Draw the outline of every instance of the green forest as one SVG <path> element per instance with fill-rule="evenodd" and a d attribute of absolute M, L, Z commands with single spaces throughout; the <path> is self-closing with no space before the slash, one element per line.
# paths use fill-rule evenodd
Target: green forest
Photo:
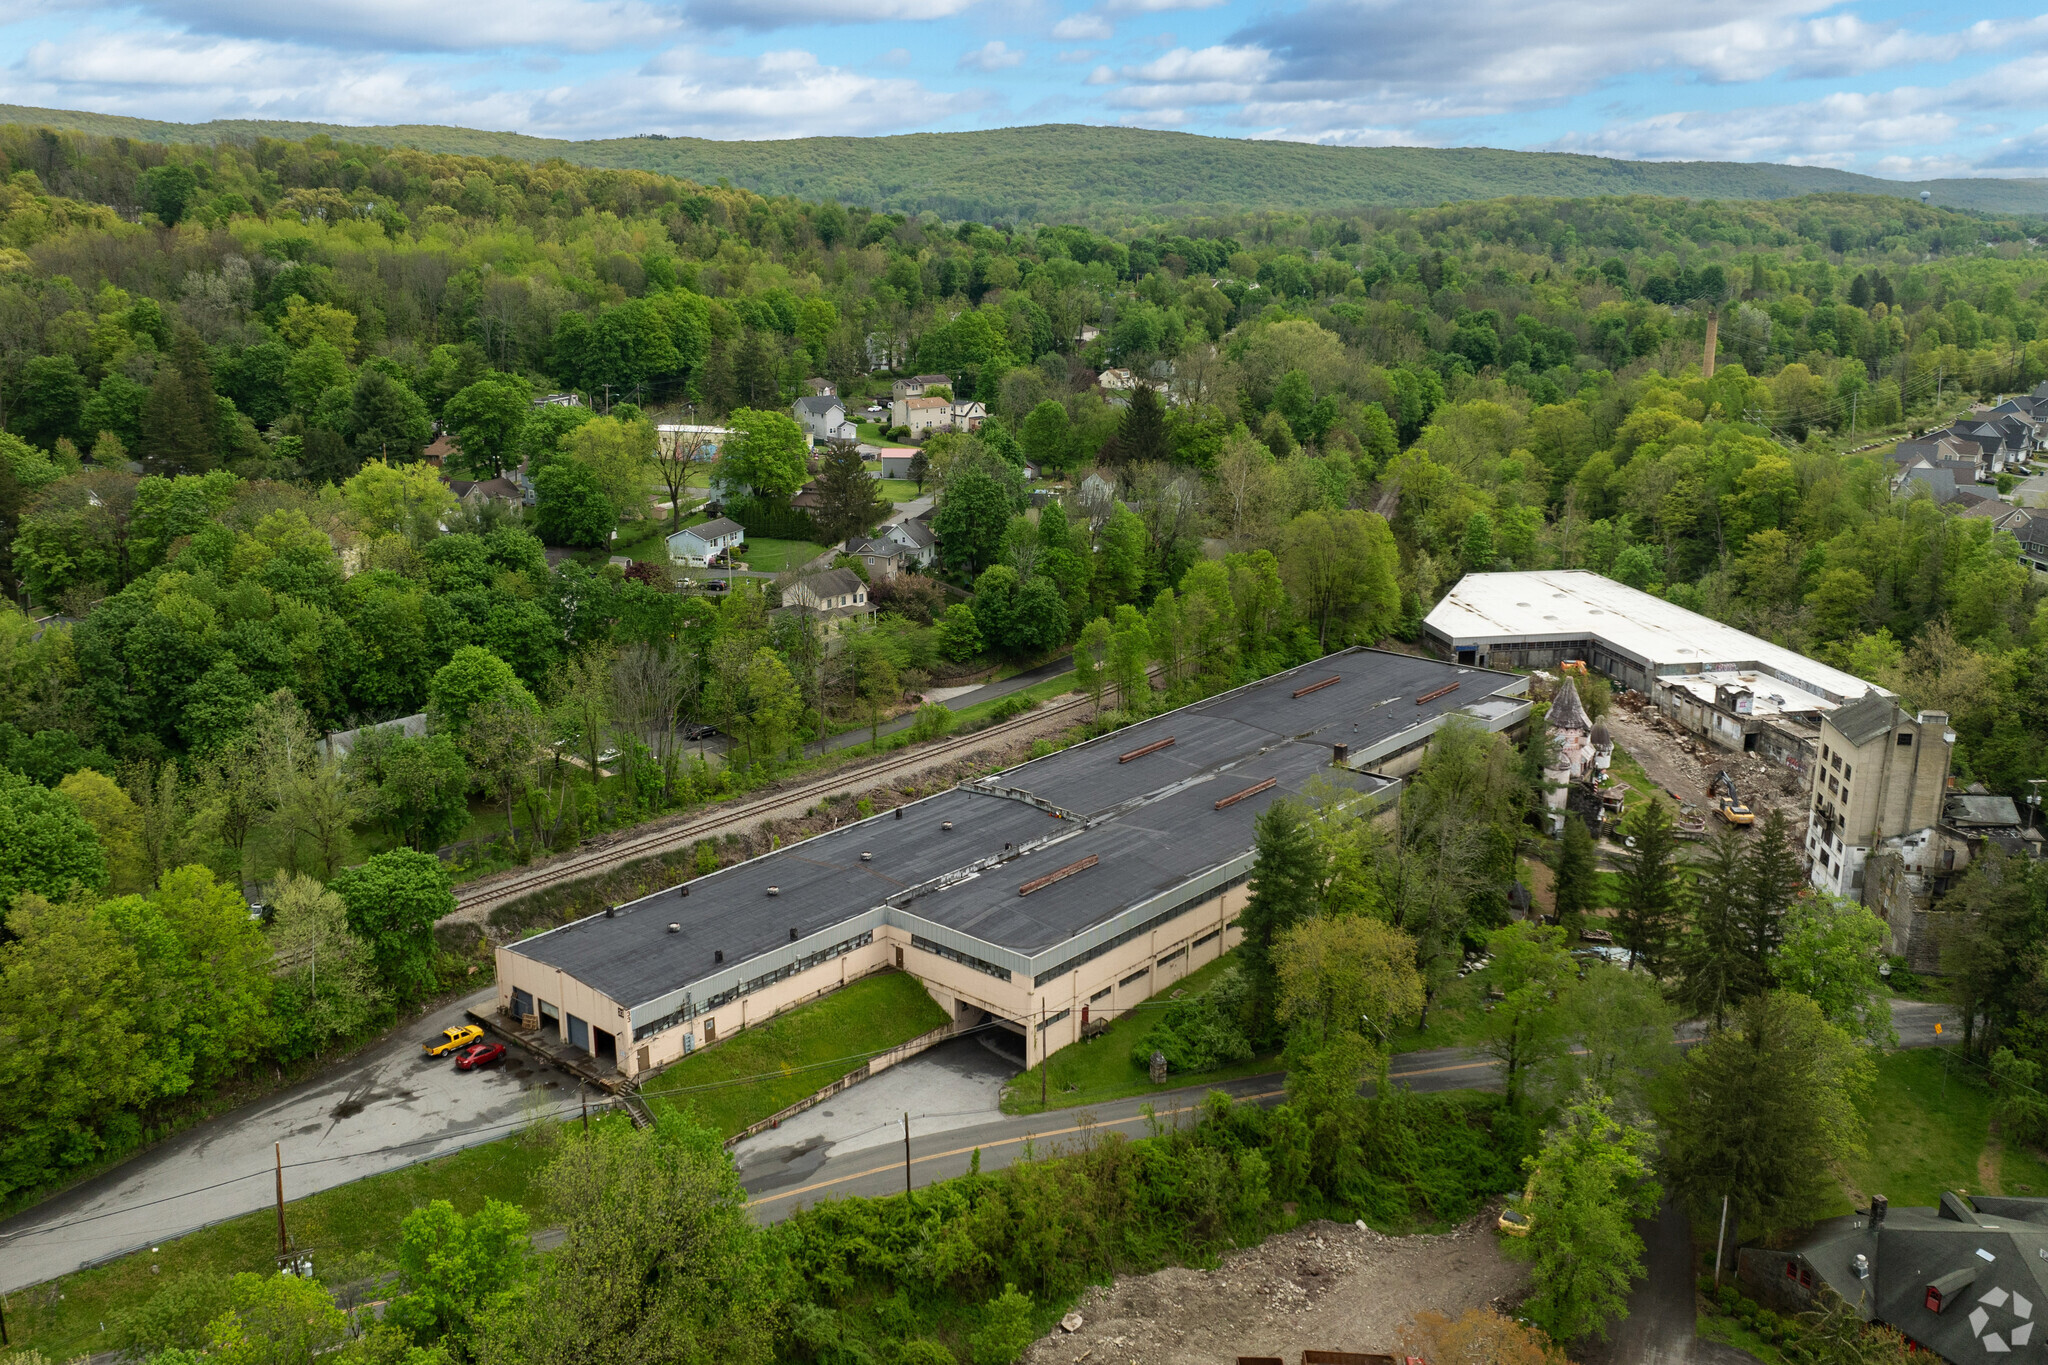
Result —
<path fill-rule="evenodd" d="M 1147 129 L 1061 125 L 878 137 L 818 137 L 749 142 L 652 135 L 578 142 L 443 126 L 350 127 L 275 120 L 218 120 L 203 124 L 178 124 L 121 116 L 0 104 L 0 122 L 169 144 L 257 143 L 261 139 L 303 140 L 319 137 L 434 153 L 650 171 L 710 184 L 724 182 L 765 195 L 837 200 L 847 205 L 984 221 L 1059 221 L 1111 227 L 1134 218 L 1180 219 L 1210 212 L 1353 210 L 1364 207 L 1422 207 L 1505 196 L 1661 195 L 1730 200 L 1776 199 L 1816 193 L 1852 193 L 1914 199 L 1927 190 L 1942 207 L 2000 212 L 2048 213 L 2048 186 L 2035 179 L 1887 180 L 1823 167 L 1721 162 L 1655 162 L 1477 148 L 1328 147 L 1286 142 L 1226 139 Z"/>
<path fill-rule="evenodd" d="M 735 794 L 812 760 L 809 743 L 872 726 L 934 680 L 1072 655 L 1100 731 L 1355 644 L 1414 645 L 1427 611 L 1466 571 L 1590 568 L 1831 662 L 1954 718 L 1958 775 L 2014 796 L 2048 771 L 2048 613 L 2012 536 L 1890 482 L 1889 445 L 2048 378 L 2048 270 L 2038 221 L 1847 193 L 1735 202 L 1663 197 L 1521 198 L 1347 212 L 1257 210 L 1075 226 L 900 213 L 615 169 L 304 139 L 182 144 L 0 126 L 0 1120 L 0 1199 L 18 1202 L 135 1150 L 261 1071 L 309 1062 L 467 979 L 478 942 L 437 930 L 456 873 L 526 861 L 597 831 Z M 1652 1122 L 1670 1139 L 1659 1178 L 1697 1207 L 1742 1184 L 1741 1230 L 1775 1234 L 1833 1209 L 1884 1018 L 1876 920 L 1854 903 L 1803 896 L 1783 827 L 1688 860 L 1655 801 L 1631 816 L 1632 853 L 1603 873 L 1575 821 L 1553 854 L 1561 915 L 1608 909 L 1642 972 L 1579 969 L 1561 929 L 1507 923 L 1506 898 L 1549 744 L 1540 721 L 1522 744 L 1451 726 L 1383 826 L 1331 794 L 1268 812 L 1233 986 L 1188 1030 L 1233 1057 L 1285 1048 L 1286 1107 L 1214 1110 L 1196 1129 L 952 1183 L 918 1200 L 827 1205 L 764 1235 L 747 1224 L 730 1170 L 685 1115 L 563 1148 L 545 1183 L 570 1232 L 565 1254 L 531 1262 L 515 1210 L 420 1211 L 399 1258 L 407 1295 L 347 1359 L 1011 1360 L 1092 1277 L 1205 1256 L 1283 1225 L 1282 1204 L 1395 1227 L 1447 1224 L 1524 1183 L 1538 1208 L 1536 1323 L 1561 1342 L 1592 1334 L 1626 1295 L 1631 1209 L 1654 1208 Z M 986 424 L 921 446 L 941 562 L 872 588 L 876 619 L 831 640 L 765 576 L 712 595 L 676 581 L 660 541 L 722 483 L 752 540 L 824 548 L 891 517 L 851 446 L 822 452 L 812 511 L 788 505 L 811 473 L 789 404 L 822 377 L 853 407 L 922 372 L 987 405 Z M 1953 989 L 1987 1021 L 1969 1045 L 2024 1087 L 2048 1055 L 2029 1025 L 2048 883 L 1995 868 L 1963 883 Z M 157 1360 L 284 1358 L 342 1344 L 349 1324 L 256 1279 L 187 1284 L 120 1329 Z M 1503 997 L 1482 1029 L 1508 1090 L 1477 1101 L 1357 1094 L 1387 1052 L 1353 1018 L 1426 1019 L 1482 947 Z M 447 480 L 515 472 L 534 486 L 531 508 L 460 502 Z M 1753 1170 L 1742 1135 L 1766 1086 L 1791 1159 Z M 714 464 L 656 436 L 663 422 L 728 427 Z M 1716 1037 L 1674 1063 L 1666 996 Z M 340 754 L 329 735 L 423 712 L 425 733 L 374 732 Z M 1615 1277 L 1572 1279 L 1583 1238 L 1611 1246 Z M 710 762 L 685 737 L 708 722 L 729 746 Z M 698 872 L 736 854 L 701 844 Z"/>

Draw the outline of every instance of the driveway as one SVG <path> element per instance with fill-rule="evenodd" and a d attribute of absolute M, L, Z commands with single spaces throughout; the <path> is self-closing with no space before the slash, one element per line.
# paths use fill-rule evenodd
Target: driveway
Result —
<path fill-rule="evenodd" d="M 567 1114 L 579 1108 L 577 1082 L 565 1072 L 536 1067 L 518 1053 L 482 1072 L 460 1073 L 449 1060 L 425 1058 L 420 1042 L 459 1022 L 466 1007 L 488 1007 L 495 994 L 486 990 L 400 1029 L 366 1051 L 312 1080 L 200 1125 L 0 1225 L 0 1293 L 13 1290 L 273 1204 L 275 1196 L 275 1143 L 282 1143 L 286 1199 L 290 1200 L 503 1136 L 542 1113 Z"/>

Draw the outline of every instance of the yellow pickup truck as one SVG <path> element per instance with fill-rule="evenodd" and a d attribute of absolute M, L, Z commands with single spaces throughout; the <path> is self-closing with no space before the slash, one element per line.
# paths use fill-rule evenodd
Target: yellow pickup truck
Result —
<path fill-rule="evenodd" d="M 465 1047 L 483 1038 L 483 1029 L 475 1024 L 447 1028 L 438 1038 L 424 1045 L 426 1054 L 433 1057 L 440 1057 Z"/>

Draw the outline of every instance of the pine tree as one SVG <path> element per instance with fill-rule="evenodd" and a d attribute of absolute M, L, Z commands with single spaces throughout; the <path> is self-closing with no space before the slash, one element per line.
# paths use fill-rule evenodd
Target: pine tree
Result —
<path fill-rule="evenodd" d="M 1132 393 L 1115 438 L 1115 463 L 1137 465 L 1166 462 L 1170 457 L 1171 447 L 1165 428 L 1165 413 L 1156 391 L 1151 386 L 1140 384 Z"/>
<path fill-rule="evenodd" d="M 142 453 L 151 473 L 166 475 L 202 473 L 218 467 L 220 410 L 202 342 L 192 329 L 180 329 L 169 362 L 158 369 L 145 410 Z"/>
<path fill-rule="evenodd" d="M 1250 896 L 1239 921 L 1243 937 L 1237 953 L 1251 990 L 1260 1033 L 1270 1027 L 1277 999 L 1277 982 L 1271 948 L 1283 932 L 1315 915 L 1324 859 L 1302 810 L 1292 800 L 1276 800 L 1256 818 L 1255 827 L 1256 862 L 1250 880 Z"/>
<path fill-rule="evenodd" d="M 738 386 L 735 379 L 732 349 L 729 341 L 713 336 L 702 379 L 702 395 L 704 403 L 711 413 L 722 415 L 740 405 Z"/>
<path fill-rule="evenodd" d="M 828 443 L 817 483 L 819 505 L 814 517 L 827 539 L 833 543 L 864 534 L 889 508 L 879 493 L 876 480 L 867 475 L 857 446 L 853 442 L 836 440 Z"/>
<path fill-rule="evenodd" d="M 1557 856 L 1554 879 L 1554 909 L 1558 922 L 1575 934 L 1581 926 L 1585 913 L 1593 907 L 1597 898 L 1598 867 L 1596 846 L 1582 819 L 1574 812 L 1565 816 L 1563 833 Z"/>
<path fill-rule="evenodd" d="M 777 360 L 759 331 L 749 329 L 733 360 L 733 373 L 739 403 L 743 405 L 770 408 L 779 406 L 780 388 Z"/>
<path fill-rule="evenodd" d="M 1681 977 L 1676 998 L 1693 1014 L 1712 1017 L 1716 1027 L 1721 1026 L 1729 1009 L 1768 983 L 1748 955 L 1745 915 L 1747 902 L 1748 858 L 1743 835 L 1727 828 L 1713 841 L 1695 879 L 1692 912 L 1678 955 Z"/>
<path fill-rule="evenodd" d="M 1625 847 L 1618 858 L 1620 899 L 1618 923 L 1633 966 L 1640 960 L 1653 977 L 1661 977 L 1667 965 L 1677 917 L 1679 891 L 1675 868 L 1677 842 L 1670 808 L 1663 800 L 1655 798 L 1627 814 L 1621 826 Z"/>
<path fill-rule="evenodd" d="M 1772 809 L 1756 832 L 1746 860 L 1741 900 L 1741 934 L 1745 952 L 1760 983 L 1767 983 L 1771 975 L 1770 962 L 1782 939 L 1782 919 L 1805 883 L 1790 832 L 1789 822 L 1782 810 Z"/>

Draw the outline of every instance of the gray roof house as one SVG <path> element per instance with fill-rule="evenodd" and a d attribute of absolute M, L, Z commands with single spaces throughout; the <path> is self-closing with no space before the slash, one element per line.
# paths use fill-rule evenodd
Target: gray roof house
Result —
<path fill-rule="evenodd" d="M 879 578 L 885 580 L 892 579 L 912 561 L 910 548 L 898 541 L 884 537 L 853 536 L 845 542 L 845 552 L 861 560 L 871 582 Z"/>
<path fill-rule="evenodd" d="M 805 575 L 783 589 L 781 611 L 800 611 L 819 619 L 827 636 L 873 616 L 876 609 L 868 600 L 866 583 L 850 569 L 830 569 Z"/>
<path fill-rule="evenodd" d="M 880 537 L 893 541 L 905 547 L 913 561 L 921 567 L 929 566 L 935 557 L 937 540 L 926 521 L 913 518 L 907 518 L 896 523 L 883 527 L 879 533 Z"/>
<path fill-rule="evenodd" d="M 845 407 L 837 397 L 829 395 L 800 397 L 792 406 L 792 413 L 796 420 L 814 440 L 854 439 L 857 429 L 845 420 Z"/>
<path fill-rule="evenodd" d="M 695 526 L 683 528 L 667 537 L 667 551 L 672 562 L 701 566 L 709 559 L 723 551 L 736 548 L 745 541 L 745 529 L 732 520 L 721 517 Z"/>
<path fill-rule="evenodd" d="M 1956 1363 L 2002 1358 L 2021 1363 L 2048 1360 L 2048 1334 L 2042 1319 L 2048 1312 L 2048 1199 L 1943 1193 L 1938 1206 L 1889 1209 L 1880 1195 L 1868 1209 L 1822 1223 L 1802 1242 L 1784 1251 L 1745 1246 L 1738 1255 L 1739 1275 L 1767 1301 L 1791 1312 L 1813 1308 L 1823 1289 L 1830 1289 L 1864 1320 L 1886 1324 L 1940 1359 Z"/>

